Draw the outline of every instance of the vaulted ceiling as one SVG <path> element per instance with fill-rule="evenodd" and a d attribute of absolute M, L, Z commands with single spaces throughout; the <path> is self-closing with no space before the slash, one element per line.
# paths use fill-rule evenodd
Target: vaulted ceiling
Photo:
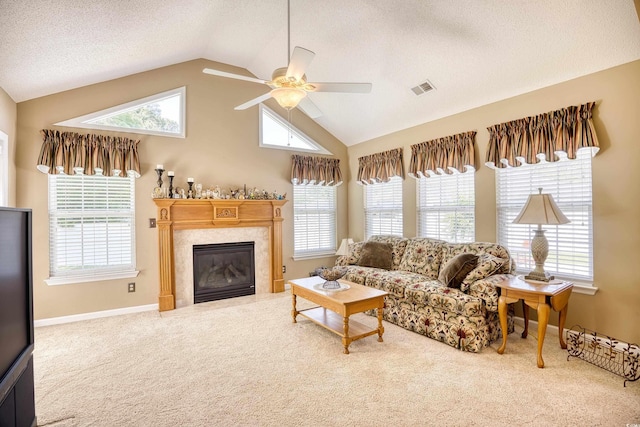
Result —
<path fill-rule="evenodd" d="M 309 96 L 324 114 L 315 120 L 348 146 L 486 104 L 640 59 L 640 22 L 633 0 L 546 0 L 524 1 L 484 0 L 291 0 L 291 46 L 302 46 L 317 54 L 307 70 L 309 81 L 332 82 L 372 82 L 371 94 L 313 93 Z M 245 68 L 254 75 L 268 81 L 273 70 L 287 65 L 287 0 L 0 0 L 0 86 L 17 102 L 197 58 L 204 58 Z M 418 96 L 410 89 L 428 80 L 436 89 Z"/>

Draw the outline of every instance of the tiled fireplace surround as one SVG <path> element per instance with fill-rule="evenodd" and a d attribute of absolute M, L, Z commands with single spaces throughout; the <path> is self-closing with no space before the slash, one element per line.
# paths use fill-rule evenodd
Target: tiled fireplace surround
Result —
<path fill-rule="evenodd" d="M 285 288 L 282 273 L 282 207 L 287 200 L 228 200 L 210 199 L 204 200 L 182 199 L 153 199 L 158 209 L 159 267 L 160 273 L 159 310 L 164 311 L 193 304 L 193 245 L 251 241 L 255 242 L 256 293 L 282 292 Z"/>

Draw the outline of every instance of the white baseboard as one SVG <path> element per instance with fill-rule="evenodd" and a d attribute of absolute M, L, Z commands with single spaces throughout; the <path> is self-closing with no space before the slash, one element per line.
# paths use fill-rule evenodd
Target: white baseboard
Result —
<path fill-rule="evenodd" d="M 149 311 L 158 310 L 159 308 L 158 303 L 154 304 L 151 304 L 140 306 L 129 307 L 109 310 L 65 316 L 52 318 L 35 320 L 34 323 L 34 327 L 48 326 L 67 323 L 113 316 Z"/>

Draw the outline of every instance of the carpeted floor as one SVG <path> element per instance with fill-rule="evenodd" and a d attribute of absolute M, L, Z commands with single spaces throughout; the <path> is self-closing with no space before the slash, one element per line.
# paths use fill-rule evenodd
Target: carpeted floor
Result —
<path fill-rule="evenodd" d="M 549 330 L 544 349 L 545 369 L 537 369 L 535 330 L 525 341 L 518 336 L 521 329 L 510 335 L 505 355 L 497 355 L 498 342 L 478 354 L 466 353 L 385 322 L 384 343 L 378 343 L 375 336 L 351 343 L 349 355 L 344 355 L 339 337 L 301 317 L 296 325 L 291 322 L 291 299 L 286 293 L 260 297 L 241 297 L 232 301 L 207 303 L 162 313 L 148 312 L 47 327 L 36 328 L 35 370 L 36 408 L 39 426 L 379 426 L 511 426 L 515 425 L 538 426 L 621 426 L 640 423 L 640 381 L 623 387 L 623 378 L 577 359 L 567 360 L 567 353 L 559 347 L 556 336 Z M 377 319 L 361 314 L 353 317 L 373 326 Z"/>

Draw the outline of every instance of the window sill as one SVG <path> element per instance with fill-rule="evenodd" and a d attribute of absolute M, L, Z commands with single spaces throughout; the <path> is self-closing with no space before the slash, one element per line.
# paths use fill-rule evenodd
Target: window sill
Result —
<path fill-rule="evenodd" d="M 91 282 L 113 280 L 137 277 L 139 273 L 136 269 L 131 271 L 123 271 L 108 273 L 101 273 L 89 275 L 70 276 L 56 277 L 52 277 L 45 279 L 45 283 L 50 286 L 73 284 Z"/>
<path fill-rule="evenodd" d="M 312 253 L 300 255 L 293 255 L 292 258 L 294 261 L 305 260 L 323 258 L 331 257 L 335 257 L 336 256 L 334 251 L 332 252 Z"/>

